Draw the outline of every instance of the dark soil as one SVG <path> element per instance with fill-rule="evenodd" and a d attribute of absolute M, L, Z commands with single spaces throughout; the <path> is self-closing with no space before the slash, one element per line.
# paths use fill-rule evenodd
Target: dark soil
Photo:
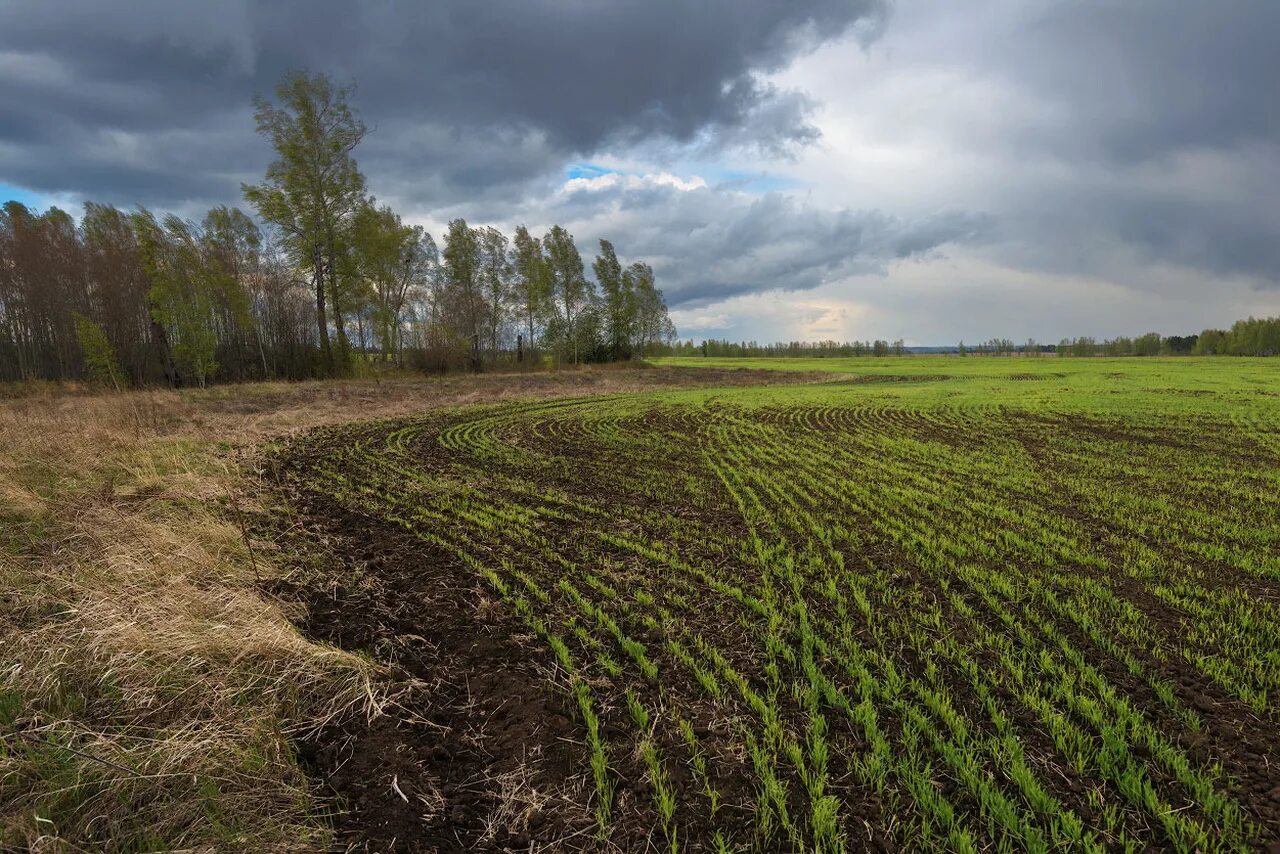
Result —
<path fill-rule="evenodd" d="M 471 574 L 460 571 L 443 556 L 427 553 L 422 543 L 396 528 L 305 499 L 299 501 L 307 528 L 323 532 L 332 554 L 350 557 L 324 574 L 282 585 L 275 591 L 306 602 L 301 628 L 309 636 L 345 649 L 365 652 L 391 669 L 393 701 L 378 718 L 340 721 L 298 747 L 302 763 L 337 797 L 333 820 L 342 850 L 419 852 L 450 851 L 598 850 L 589 784 L 580 777 L 589 760 L 565 699 L 529 648 L 522 627 L 501 614 Z"/>

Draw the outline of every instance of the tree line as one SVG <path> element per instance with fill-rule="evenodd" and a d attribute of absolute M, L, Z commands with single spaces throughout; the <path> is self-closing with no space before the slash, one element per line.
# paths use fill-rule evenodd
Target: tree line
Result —
<path fill-rule="evenodd" d="M 1206 329 L 1199 334 L 1163 337 L 1154 332 L 1131 338 L 1122 336 L 1099 341 L 1091 337 L 1064 338 L 1056 347 L 1058 355 L 1088 356 L 1230 355 L 1235 356 L 1280 356 L 1280 318 L 1250 318 L 1236 321 L 1228 330 Z"/>
<path fill-rule="evenodd" d="M 0 209 L 0 379 L 94 379 L 119 387 L 163 381 L 174 386 L 257 379 L 345 375 L 375 362 L 428 370 L 620 360 L 646 355 L 676 335 L 652 269 L 642 261 L 623 265 L 610 241 L 602 240 L 589 277 L 573 236 L 558 224 L 539 237 L 521 225 L 510 238 L 497 228 L 451 221 L 439 247 L 432 236 L 371 196 L 352 153 L 367 131 L 350 107 L 350 88 L 334 86 L 325 76 L 293 72 L 279 84 L 274 102 L 255 99 L 257 130 L 271 140 L 276 154 L 261 183 L 241 187 L 257 219 L 237 207 L 216 206 L 199 222 L 89 202 L 79 223 L 56 207 L 40 214 L 13 200 Z"/>
<path fill-rule="evenodd" d="M 954 347 L 915 348 L 929 352 L 979 356 L 1166 356 L 1191 355 L 1279 356 L 1280 352 L 1280 318 L 1251 318 L 1236 321 L 1229 330 L 1207 329 L 1198 334 L 1165 336 L 1152 332 L 1132 337 L 1122 336 L 1099 340 L 1092 337 L 1063 338 L 1058 344 L 1042 344 L 1031 338 L 1019 344 L 1008 338 L 992 338 L 980 343 L 967 345 L 962 341 Z M 901 339 L 890 342 L 885 340 L 840 342 L 834 340 L 781 342 L 766 344 L 713 339 L 696 342 L 691 339 L 669 343 L 653 349 L 654 354 L 686 356 L 762 358 L 792 357 L 805 358 L 912 355 Z"/>
<path fill-rule="evenodd" d="M 832 340 L 779 342 L 762 344 L 756 341 L 738 342 L 728 340 L 707 339 L 697 343 L 691 339 L 671 343 L 661 348 L 661 355 L 686 356 L 761 358 L 788 357 L 801 357 L 805 358 L 908 355 L 909 351 L 901 338 L 892 342 L 884 340 L 840 342 Z"/>

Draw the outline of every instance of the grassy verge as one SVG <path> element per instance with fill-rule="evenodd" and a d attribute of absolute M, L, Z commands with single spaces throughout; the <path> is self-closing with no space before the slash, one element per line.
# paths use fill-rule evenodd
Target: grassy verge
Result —
<path fill-rule="evenodd" d="M 139 393 L 99 396 L 42 393 L 0 405 L 0 723 L 0 845 L 50 850 L 147 850 L 196 846 L 276 850 L 320 847 L 327 839 L 307 781 L 292 761 L 290 738 L 337 715 L 370 710 L 372 667 L 356 657 L 306 641 L 292 628 L 282 607 L 259 594 L 260 585 L 278 570 L 268 555 L 251 553 L 233 509 L 249 499 L 232 452 L 265 424 L 237 424 L 233 394 Z M 263 386 L 249 397 L 288 392 Z"/>

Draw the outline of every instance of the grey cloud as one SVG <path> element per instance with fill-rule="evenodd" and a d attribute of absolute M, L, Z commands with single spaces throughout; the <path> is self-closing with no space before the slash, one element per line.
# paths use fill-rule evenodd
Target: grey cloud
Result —
<path fill-rule="evenodd" d="M 1273 193 L 1260 194 L 1250 185 L 1280 179 L 1280 55 L 1280 4 L 1264 0 L 1229 0 L 1219 3 L 1141 1 L 1109 5 L 1067 4 L 1055 8 L 1040 22 L 1055 49 L 1041 51 L 1030 78 L 1045 97 L 1062 101 L 1078 133 L 1062 133 L 1044 146 L 1082 163 L 1099 163 L 1109 178 L 1073 205 L 1081 222 L 1089 223 L 1103 246 L 1106 230 L 1152 262 L 1190 266 L 1212 275 L 1257 276 L 1263 285 L 1280 286 L 1280 209 Z M 1184 162 L 1211 152 L 1219 164 L 1213 171 L 1197 170 Z M 1167 186 L 1149 180 L 1152 171 L 1164 172 Z"/>
<path fill-rule="evenodd" d="M 746 4 L 725 0 L 692 4 L 671 0 L 586 4 L 561 0 L 413 4 L 321 2 L 131 3 L 71 0 L 41 4 L 0 3 L 0 69 L 11 70 L 0 93 L 0 179 L 47 191 L 72 191 L 119 200 L 134 186 L 171 183 L 178 198 L 207 191 L 197 176 L 201 172 L 259 171 L 269 156 L 244 119 L 251 94 L 268 94 L 283 71 L 304 66 L 358 82 L 357 104 L 375 132 L 361 155 L 371 174 L 395 174 L 399 193 L 425 203 L 432 192 L 463 193 L 486 183 L 483 167 L 452 166 L 495 138 L 542 159 L 498 158 L 498 184 L 543 174 L 574 154 L 656 138 L 711 145 L 752 145 L 774 153 L 814 139 L 806 101 L 799 94 L 776 90 L 759 78 L 820 43 L 854 31 L 873 37 L 885 15 L 885 0 L 827 0 Z M 126 161 L 116 181 L 83 157 L 89 140 L 112 130 L 160 134 L 203 128 L 236 129 L 246 140 L 189 160 L 184 171 L 157 170 L 149 179 Z M 405 148 L 407 140 L 376 141 L 416 127 L 438 148 L 428 173 L 408 173 L 381 155 Z M 37 161 L 58 163 L 54 174 Z"/>
<path fill-rule="evenodd" d="M 1027 19 L 1024 37 L 1008 40 L 1004 53 L 1010 70 L 1063 118 L 1034 139 L 1035 145 L 1068 154 L 1130 165 L 1195 147 L 1234 147 L 1254 141 L 1274 142 L 1280 135 L 1280 99 L 1275 94 L 1280 68 L 1277 34 L 1280 30 L 1280 5 L 1269 0 L 1225 0 L 1211 4 L 1189 0 L 1131 0 L 1120 3 L 1056 3 Z"/>
<path fill-rule="evenodd" d="M 25 4 L 0 2 L 0 181 L 107 201 L 186 209 L 238 199 L 238 182 L 259 176 L 271 153 L 252 131 L 249 97 L 269 93 L 282 71 L 303 66 L 359 81 L 356 102 L 373 131 L 357 153 L 374 193 L 419 221 L 461 216 L 479 222 L 570 225 L 587 256 L 599 235 L 615 239 L 623 256 L 652 261 L 672 302 L 687 308 L 766 289 L 807 290 L 854 275 L 904 269 L 895 261 L 935 258 L 951 244 L 968 244 L 995 269 L 1015 268 L 1027 283 L 1057 273 L 1121 284 L 1139 296 L 1170 287 L 1164 266 L 1174 268 L 1187 315 L 1212 310 L 1221 281 L 1266 300 L 1280 284 L 1280 98 L 1279 3 L 1272 0 L 973 0 L 914 0 L 887 14 L 888 0 L 732 0 L 583 3 L 578 0 L 462 0 L 417 4 L 234 0 L 202 3 L 78 1 Z M 736 192 L 733 184 L 687 192 L 653 182 L 561 191 L 565 162 L 595 154 L 643 169 L 673 168 L 683 174 L 770 170 L 794 155 L 827 208 L 789 195 Z M 925 309 L 943 313 L 935 328 L 958 327 L 970 292 L 970 318 L 987 316 L 1004 291 L 946 280 L 956 294 Z M 803 77 L 826 105 L 767 76 L 837 38 L 841 45 L 812 59 L 837 74 Z M 897 272 L 870 305 L 918 298 L 895 291 Z M 1047 312 L 1082 324 L 1089 307 L 1072 306 Z M 1022 312 L 1050 299 L 1051 286 L 1017 304 Z M 829 140 L 812 147 L 823 119 L 833 120 Z M 845 160 L 823 170 L 820 150 Z M 849 152 L 821 149 L 851 139 Z M 1079 324 L 1058 333 L 1087 334 Z"/>
<path fill-rule="evenodd" d="M 544 134 L 498 126 L 469 133 L 428 122 L 405 120 L 381 128 L 362 144 L 362 164 L 368 174 L 370 187 L 407 215 L 440 220 L 456 215 L 479 221 L 495 221 L 509 217 L 512 206 L 526 195 L 544 195 L 562 180 L 560 154 Z M 554 164 L 554 173 L 548 172 L 548 164 Z"/>
<path fill-rule="evenodd" d="M 972 117 L 951 113 L 942 129 L 949 154 L 975 153 L 997 165 L 976 190 L 984 194 L 987 206 L 999 214 L 1009 246 L 1003 259 L 1051 271 L 1105 275 L 1117 254 L 1132 253 L 1148 265 L 1181 265 L 1202 271 L 1207 277 L 1235 275 L 1255 278 L 1260 286 L 1280 286 L 1280 208 L 1270 187 L 1280 180 L 1280 49 L 1280 4 L 1267 0 L 1226 0 L 1217 4 L 1183 0 L 1127 0 L 1123 2 L 1042 2 L 980 7 L 992 12 L 985 17 L 968 14 L 978 7 L 929 10 L 957 27 L 935 56 L 911 45 L 911 33 L 897 32 L 911 66 L 937 67 L 966 80 L 992 81 L 994 97 L 1016 96 Z"/>
<path fill-rule="evenodd" d="M 1280 211 L 1271 188 L 1280 182 L 1280 144 L 1242 148 L 1225 144 L 1128 164 L 1072 161 L 1073 167 L 1051 178 L 1031 172 L 1028 181 L 1016 172 L 1003 181 L 997 176 L 989 196 L 1003 223 L 1003 236 L 1017 242 L 1008 258 L 1050 271 L 1106 276 L 1116 253 L 1130 253 L 1144 264 L 1180 266 L 1202 271 L 1207 283 L 1220 276 L 1242 276 L 1254 279 L 1259 287 L 1280 287 Z"/>
<path fill-rule="evenodd" d="M 704 188 L 684 190 L 650 180 L 641 187 L 614 186 L 568 193 L 546 212 L 553 220 L 569 223 L 585 255 L 592 252 L 599 237 L 613 238 L 621 256 L 644 259 L 653 265 L 671 306 L 690 308 L 742 294 L 780 289 L 790 291 L 808 290 L 855 274 L 882 274 L 892 261 L 935 257 L 948 243 L 972 243 L 984 240 L 994 228 L 992 218 L 979 212 L 945 211 L 909 220 L 874 210 L 823 210 L 777 192 L 756 196 L 722 189 Z"/>

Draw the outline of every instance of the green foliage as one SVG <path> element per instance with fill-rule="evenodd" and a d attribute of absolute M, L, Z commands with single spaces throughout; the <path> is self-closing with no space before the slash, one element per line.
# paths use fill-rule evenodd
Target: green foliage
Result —
<path fill-rule="evenodd" d="M 330 371 L 346 369 L 349 356 L 343 304 L 338 275 L 344 260 L 349 222 L 365 202 L 365 180 L 352 154 L 367 130 L 350 106 L 351 87 L 336 86 L 325 75 L 296 72 L 286 75 L 276 89 L 276 104 L 260 98 L 254 102 L 258 133 L 270 139 L 278 157 L 267 167 L 263 184 L 242 186 L 242 193 L 263 219 L 279 231 L 283 248 L 289 253 L 295 265 L 310 272 L 317 303 L 317 326 L 323 356 Z M 330 350 L 326 310 L 331 311 L 338 339 L 337 358 Z"/>
<path fill-rule="evenodd" d="M 469 351 L 472 368 L 479 369 L 481 361 L 481 340 L 486 306 L 483 297 L 481 232 L 469 227 L 465 220 L 458 218 L 449 223 L 442 255 L 445 266 L 445 288 L 442 296 L 450 316 L 457 318 L 451 333 Z"/>
<path fill-rule="evenodd" d="M 377 207 L 371 199 L 358 208 L 352 219 L 349 235 L 350 252 L 344 260 L 349 292 L 363 290 L 372 300 L 371 318 L 376 326 L 383 358 L 398 358 L 403 347 L 404 315 L 412 290 L 423 286 L 435 261 L 436 249 L 433 239 L 419 226 L 407 226 L 389 206 Z"/>
<path fill-rule="evenodd" d="M 1229 331 L 1207 329 L 1200 334 L 1195 351 L 1202 355 L 1271 356 L 1280 355 L 1280 317 L 1258 319 L 1251 317 L 1236 322 Z"/>
<path fill-rule="evenodd" d="M 524 225 L 519 225 L 516 230 L 512 243 L 512 262 L 516 307 L 525 337 L 525 346 L 533 347 L 538 330 L 545 322 L 551 311 L 552 289 L 552 275 L 540 241 L 532 237 Z"/>
<path fill-rule="evenodd" d="M 601 292 L 604 330 L 604 342 L 612 359 L 630 359 L 636 319 L 636 294 L 634 278 L 629 270 L 624 273 L 611 242 L 601 239 L 600 244 L 601 252 L 593 264 L 593 271 Z"/>
<path fill-rule="evenodd" d="M 141 253 L 143 266 L 151 282 L 148 298 L 152 319 L 169 332 L 174 356 L 179 365 L 203 387 L 218 369 L 214 351 L 217 343 L 215 309 L 217 294 L 232 286 L 226 281 L 222 269 L 208 258 L 193 226 L 174 215 L 166 217 L 162 226 L 148 210 L 141 209 L 132 217 Z"/>
<path fill-rule="evenodd" d="M 201 227 L 205 263 L 209 266 L 209 281 L 215 297 L 233 323 L 245 330 L 252 330 L 256 324 L 249 295 L 243 284 L 244 278 L 256 268 L 262 245 L 261 232 L 251 218 L 239 209 L 217 206 L 208 211 Z"/>
<path fill-rule="evenodd" d="M 596 296 L 591 284 L 584 276 L 584 266 L 571 234 L 556 224 L 543 239 L 543 247 L 550 285 L 553 316 L 548 329 L 553 341 L 565 357 L 577 364 L 584 349 L 579 327 L 582 313 L 590 307 Z"/>
<path fill-rule="evenodd" d="M 623 292 L 625 296 L 623 317 L 624 323 L 631 331 L 631 350 L 643 356 L 649 354 L 651 349 L 657 346 L 669 346 L 675 339 L 675 328 L 668 315 L 667 308 L 662 292 L 657 288 L 653 270 L 647 263 L 634 262 L 623 273 Z"/>
<path fill-rule="evenodd" d="M 110 386 L 118 391 L 128 383 L 109 341 L 101 326 L 82 314 L 73 313 L 77 339 L 88 371 L 95 381 Z"/>

